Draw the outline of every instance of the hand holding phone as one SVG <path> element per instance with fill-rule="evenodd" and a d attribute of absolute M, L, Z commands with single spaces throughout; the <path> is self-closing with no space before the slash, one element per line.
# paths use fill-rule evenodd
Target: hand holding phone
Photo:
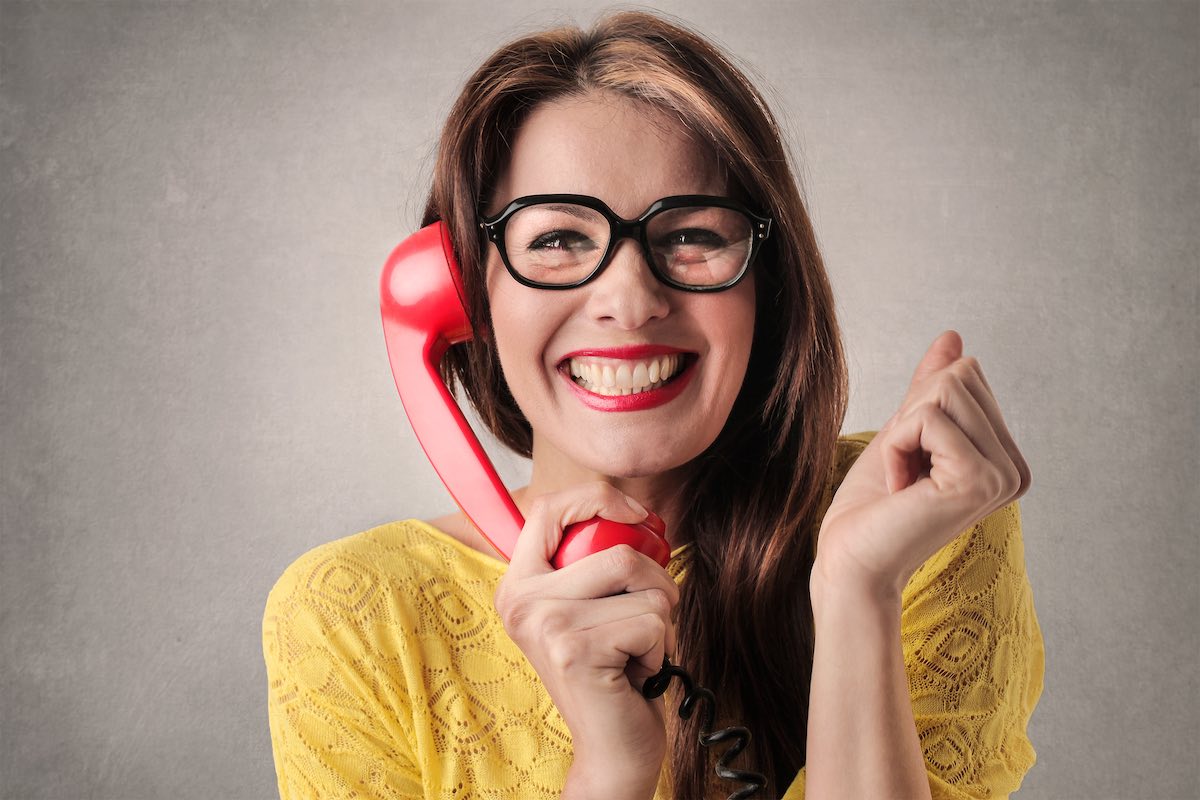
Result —
<path fill-rule="evenodd" d="M 507 570 L 495 593 L 494 604 L 508 634 L 529 660 L 570 731 L 575 755 L 566 786 L 587 797 L 651 797 L 666 753 L 665 708 L 662 698 L 648 701 L 639 690 L 648 678 L 658 673 L 666 654 L 674 652 L 676 638 L 671 614 L 679 600 L 679 588 L 661 565 L 624 545 L 608 549 L 556 570 L 550 563 L 551 554 L 558 550 L 563 523 L 590 516 L 600 516 L 632 525 L 644 517 L 618 489 L 598 481 L 543 495 L 531 504 L 526 524 Z"/>

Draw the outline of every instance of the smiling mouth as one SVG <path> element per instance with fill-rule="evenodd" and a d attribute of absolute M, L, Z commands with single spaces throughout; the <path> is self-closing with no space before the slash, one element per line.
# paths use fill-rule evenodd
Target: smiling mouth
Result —
<path fill-rule="evenodd" d="M 695 360 L 695 355 L 684 353 L 674 353 L 641 359 L 623 359 L 582 356 L 567 359 L 560 367 L 569 375 L 574 383 L 589 392 L 603 396 L 622 396 L 640 394 L 655 391 L 673 383 Z"/>

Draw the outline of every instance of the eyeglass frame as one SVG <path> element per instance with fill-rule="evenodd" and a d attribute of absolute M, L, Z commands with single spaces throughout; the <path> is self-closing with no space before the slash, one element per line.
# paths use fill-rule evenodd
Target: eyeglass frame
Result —
<path fill-rule="evenodd" d="M 580 287 L 595 279 L 607 266 L 618 243 L 625 238 L 635 239 L 641 246 L 646 261 L 653 275 L 663 284 L 684 291 L 704 293 L 722 291 L 733 287 L 748 273 L 764 242 L 769 236 L 773 221 L 771 217 L 759 215 L 731 198 L 705 195 L 674 195 L 657 200 L 635 219 L 627 220 L 618 216 L 601 200 L 592 196 L 571 194 L 536 194 L 516 198 L 491 218 L 479 216 L 478 225 L 495 245 L 509 274 L 522 285 L 537 289 L 562 290 Z M 504 234 L 507 223 L 516 212 L 531 206 L 546 203 L 567 203 L 586 207 L 598 212 L 609 222 L 610 234 L 606 249 L 593 270 L 585 277 L 572 283 L 560 284 L 539 283 L 524 277 L 511 264 L 505 247 Z M 648 242 L 646 226 L 653 217 L 664 211 L 691 206 L 714 206 L 737 211 L 752 221 L 750 251 L 739 273 L 727 281 L 711 286 L 693 286 L 672 280 L 659 269 Z"/>

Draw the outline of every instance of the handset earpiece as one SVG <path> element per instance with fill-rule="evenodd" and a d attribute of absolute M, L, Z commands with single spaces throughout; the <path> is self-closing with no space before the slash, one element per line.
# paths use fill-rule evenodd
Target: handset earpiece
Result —
<path fill-rule="evenodd" d="M 457 504 L 504 559 L 510 559 L 525 521 L 442 379 L 438 367 L 447 347 L 473 338 L 460 275 L 446 225 L 440 220 L 416 232 L 395 248 L 384 265 L 381 278 L 381 309 L 386 345 L 393 376 L 404 407 L 420 444 Z M 653 514 L 641 524 L 629 525 L 596 518 L 568 526 L 552 563 L 557 569 L 585 556 L 619 544 L 627 544 L 665 566 L 670 557 L 663 521 Z"/>

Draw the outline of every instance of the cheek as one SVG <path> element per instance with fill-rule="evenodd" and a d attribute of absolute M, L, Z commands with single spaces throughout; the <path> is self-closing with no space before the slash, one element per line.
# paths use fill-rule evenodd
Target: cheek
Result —
<path fill-rule="evenodd" d="M 721 308 L 714 309 L 710 319 L 719 320 L 723 325 L 721 336 L 726 345 L 729 356 L 739 362 L 738 368 L 743 369 L 748 361 L 753 341 L 756 313 L 754 283 L 747 281 L 730 291 L 727 297 L 720 298 L 724 302 Z"/>
<path fill-rule="evenodd" d="M 489 265 L 488 282 L 491 323 L 491 332 L 505 382 L 523 412 L 529 415 L 528 405 L 537 392 L 530 391 L 546 373 L 542 368 L 547 345 L 553 329 L 553 322 L 547 313 L 544 300 L 538 297 L 535 291 L 519 285 L 505 272 L 503 265 L 497 264 L 495 268 Z"/>
<path fill-rule="evenodd" d="M 521 352 L 523 339 L 529 335 L 528 326 L 522 326 L 519 322 L 521 314 L 511 296 L 502 290 L 489 294 L 491 322 L 490 327 L 494 343 L 504 375 L 511 385 L 511 375 L 520 375 L 521 371 L 516 369 Z"/>
<path fill-rule="evenodd" d="M 718 334 L 723 344 L 724 354 L 722 370 L 723 378 L 720 385 L 721 403 L 727 413 L 732 407 L 744 383 L 752 349 L 755 326 L 755 294 L 751 291 L 722 308 L 714 318 L 724 323 Z"/>
<path fill-rule="evenodd" d="M 510 352 L 528 327 L 520 324 L 523 312 L 521 294 L 515 291 L 514 283 L 507 274 L 503 266 L 493 254 L 487 266 L 486 280 L 490 319 L 490 327 L 503 363 L 506 352 Z"/>

